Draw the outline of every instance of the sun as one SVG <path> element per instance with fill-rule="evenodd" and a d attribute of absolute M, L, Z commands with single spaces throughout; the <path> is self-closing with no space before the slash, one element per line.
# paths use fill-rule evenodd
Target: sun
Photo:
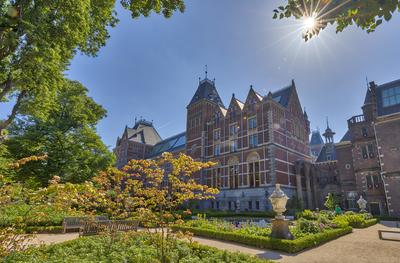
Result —
<path fill-rule="evenodd" d="M 304 29 L 308 31 L 311 30 L 315 29 L 317 24 L 317 21 L 315 17 L 314 16 L 310 16 L 308 17 L 304 17 L 303 20 L 303 25 Z"/>

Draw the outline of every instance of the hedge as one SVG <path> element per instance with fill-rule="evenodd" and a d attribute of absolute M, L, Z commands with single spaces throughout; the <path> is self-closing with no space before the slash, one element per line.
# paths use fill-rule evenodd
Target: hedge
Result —
<path fill-rule="evenodd" d="M 340 228 L 339 229 L 325 230 L 324 232 L 310 235 L 293 240 L 288 240 L 248 235 L 239 234 L 225 231 L 217 231 L 206 229 L 181 226 L 174 226 L 171 228 L 175 231 L 191 232 L 195 235 L 219 240 L 230 241 L 261 248 L 276 250 L 292 253 L 296 253 L 305 249 L 315 247 L 344 235 L 352 232 L 352 227 Z"/>
<path fill-rule="evenodd" d="M 378 223 L 378 219 L 374 218 L 366 220 L 359 226 L 354 226 L 354 228 L 365 228 L 369 227 Z"/>
<path fill-rule="evenodd" d="M 275 215 L 275 213 L 271 211 L 263 212 L 239 212 L 237 213 L 233 211 L 196 211 L 192 212 L 192 215 L 200 214 L 204 214 L 208 217 L 258 217 L 264 217 L 273 218 Z"/>

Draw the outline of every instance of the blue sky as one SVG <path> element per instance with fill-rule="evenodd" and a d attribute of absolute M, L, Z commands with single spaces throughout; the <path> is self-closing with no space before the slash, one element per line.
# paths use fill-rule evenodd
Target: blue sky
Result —
<path fill-rule="evenodd" d="M 233 92 L 237 98 L 244 100 L 251 84 L 262 94 L 282 88 L 295 79 L 302 106 L 306 108 L 313 128 L 325 129 L 325 120 L 328 115 L 331 126 L 337 133 L 336 141 L 342 137 L 347 128 L 347 119 L 360 113 L 366 89 L 366 76 L 379 84 L 400 78 L 400 38 L 398 32 L 400 17 L 397 13 L 389 23 L 384 23 L 374 34 L 368 34 L 354 26 L 337 35 L 332 27 L 323 31 L 320 36 L 307 43 L 301 39 L 300 24 L 292 20 L 272 20 L 272 10 L 284 1 L 196 0 L 187 2 L 186 13 L 176 14 L 169 20 L 155 14 L 148 18 L 132 19 L 127 11 L 118 9 L 120 22 L 117 27 L 110 30 L 111 38 L 95 59 L 78 55 L 73 61 L 67 74 L 69 78 L 81 81 L 90 90 L 90 95 L 108 111 L 108 116 L 98 125 L 98 131 L 107 145 L 113 147 L 117 136 L 121 134 L 125 125 L 133 126 L 135 116 L 153 120 L 163 139 L 185 129 L 186 107 L 198 86 L 198 78 L 204 76 L 204 65 L 208 64 L 209 78 L 216 78 L 216 85 L 223 102 L 227 105 Z"/>

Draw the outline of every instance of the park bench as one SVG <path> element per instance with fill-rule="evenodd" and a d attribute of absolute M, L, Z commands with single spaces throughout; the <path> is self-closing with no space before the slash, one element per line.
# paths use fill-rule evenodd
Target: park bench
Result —
<path fill-rule="evenodd" d="M 63 228 L 63 232 L 65 233 L 69 230 L 79 230 L 83 226 L 86 221 L 89 221 L 90 218 L 88 217 L 65 217 L 62 224 Z M 94 219 L 94 221 L 103 221 L 108 220 L 108 217 L 106 216 L 95 216 Z"/>
<path fill-rule="evenodd" d="M 380 239 L 382 240 L 399 241 L 400 241 L 400 231 L 381 230 L 378 230 L 379 236 Z"/>
<path fill-rule="evenodd" d="M 137 231 L 139 225 L 139 221 L 135 220 L 107 220 L 105 221 L 93 221 L 95 222 L 86 221 L 80 229 L 79 236 L 82 236 L 95 235 L 101 232 L 119 232 L 132 231 Z"/>

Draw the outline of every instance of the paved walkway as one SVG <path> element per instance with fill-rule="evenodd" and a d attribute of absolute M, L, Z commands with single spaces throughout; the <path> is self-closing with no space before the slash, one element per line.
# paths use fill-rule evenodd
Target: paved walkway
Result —
<path fill-rule="evenodd" d="M 297 254 L 290 254 L 278 252 L 270 250 L 258 249 L 253 247 L 245 246 L 235 243 L 225 242 L 198 237 L 192 238 L 202 244 L 230 251 L 236 251 L 255 255 L 261 258 L 266 258 L 274 260 L 281 263 L 357 263 L 396 263 L 400 262 L 400 242 L 379 240 L 378 233 L 378 229 L 400 231 L 393 222 L 384 222 L 365 229 L 354 229 L 352 234 L 347 235 L 313 249 L 310 249 Z M 46 244 L 57 243 L 77 238 L 78 234 L 73 233 L 69 234 L 38 234 L 35 241 L 36 244 L 42 243 Z"/>

